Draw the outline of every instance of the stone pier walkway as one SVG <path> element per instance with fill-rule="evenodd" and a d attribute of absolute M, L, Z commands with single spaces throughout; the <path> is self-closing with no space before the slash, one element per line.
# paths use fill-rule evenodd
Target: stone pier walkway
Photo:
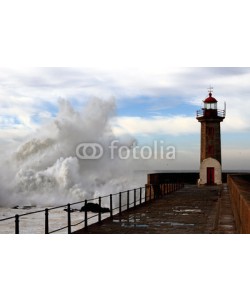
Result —
<path fill-rule="evenodd" d="M 118 215 L 111 219 L 106 219 L 100 225 L 96 224 L 89 226 L 87 230 L 81 230 L 75 233 L 88 234 L 189 234 L 193 234 L 228 233 L 232 234 L 236 232 L 230 201 L 226 184 L 221 187 L 198 187 L 194 185 L 190 185 L 162 199 L 150 202 L 131 210 L 123 212 L 120 216 Z"/>

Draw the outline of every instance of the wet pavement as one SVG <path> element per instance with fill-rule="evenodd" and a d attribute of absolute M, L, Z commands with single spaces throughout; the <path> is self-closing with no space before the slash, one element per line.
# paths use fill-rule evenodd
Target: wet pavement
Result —
<path fill-rule="evenodd" d="M 189 185 L 174 193 L 166 196 L 162 199 L 152 201 L 113 217 L 105 220 L 100 224 L 96 224 L 89 226 L 87 230 L 84 229 L 77 232 L 83 234 L 193 234 L 228 233 L 232 234 L 236 232 L 227 185 L 226 184 L 220 187 L 215 186 L 207 187 L 198 187 L 194 185 Z"/>

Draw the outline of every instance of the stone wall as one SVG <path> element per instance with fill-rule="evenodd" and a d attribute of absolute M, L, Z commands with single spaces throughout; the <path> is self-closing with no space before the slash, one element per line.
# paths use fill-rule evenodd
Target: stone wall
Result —
<path fill-rule="evenodd" d="M 235 175 L 228 175 L 228 185 L 230 196 L 232 203 L 232 207 L 236 224 L 237 232 L 246 234 L 250 233 L 250 174 L 237 174 Z"/>
<path fill-rule="evenodd" d="M 197 184 L 199 177 L 199 173 L 197 172 L 178 172 L 172 173 L 174 172 L 171 172 L 167 173 L 156 173 L 148 174 L 147 184 L 154 184 L 173 183 L 180 182 L 178 183 L 191 184 Z M 227 172 L 223 172 L 222 175 L 222 182 L 225 183 L 227 182 L 227 177 L 229 173 Z"/>

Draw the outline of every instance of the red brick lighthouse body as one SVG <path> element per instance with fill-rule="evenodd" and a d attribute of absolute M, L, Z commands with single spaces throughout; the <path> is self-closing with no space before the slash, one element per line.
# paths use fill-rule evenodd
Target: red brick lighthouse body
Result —
<path fill-rule="evenodd" d="M 225 110 L 217 110 L 217 100 L 213 97 L 211 91 L 208 98 L 203 101 L 204 105 L 203 109 L 197 112 L 197 119 L 201 124 L 201 148 L 200 175 L 199 184 L 204 185 L 206 184 L 209 185 L 217 184 L 218 185 L 222 184 L 222 176 L 221 143 L 221 135 L 220 124 L 225 118 Z"/>

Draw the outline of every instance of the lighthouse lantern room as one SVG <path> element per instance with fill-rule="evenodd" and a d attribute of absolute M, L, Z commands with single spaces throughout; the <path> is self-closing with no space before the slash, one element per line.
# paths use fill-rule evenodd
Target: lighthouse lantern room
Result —
<path fill-rule="evenodd" d="M 209 90 L 209 97 L 202 102 L 204 102 L 204 106 L 201 110 L 197 111 L 197 119 L 201 124 L 201 148 L 200 169 L 200 173 L 199 184 L 204 185 L 222 184 L 222 170 L 221 147 L 221 137 L 220 124 L 225 118 L 226 110 L 218 110 L 217 105 L 218 101 L 212 96 L 212 87 Z"/>

